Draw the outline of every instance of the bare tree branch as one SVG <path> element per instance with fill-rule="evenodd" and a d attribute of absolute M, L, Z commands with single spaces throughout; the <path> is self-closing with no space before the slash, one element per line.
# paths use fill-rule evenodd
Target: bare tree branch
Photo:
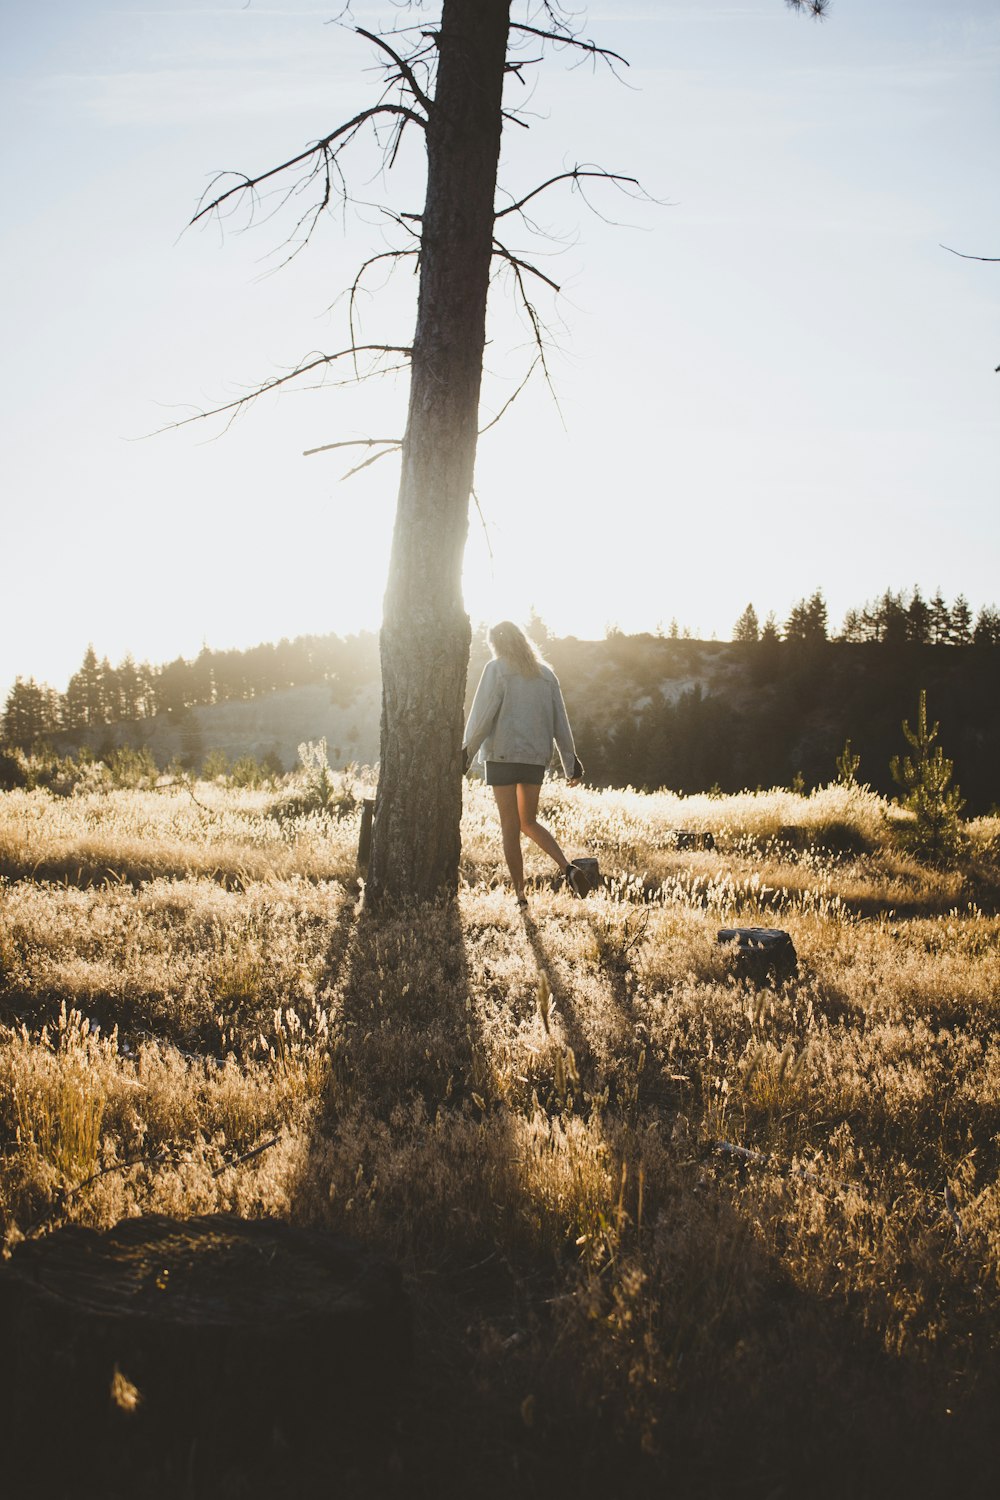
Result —
<path fill-rule="evenodd" d="M 360 372 L 356 371 L 346 378 L 330 382 L 325 379 L 299 387 L 299 391 L 310 391 L 328 389 L 336 389 L 353 384 L 358 384 L 371 380 L 398 373 L 408 368 L 408 364 L 404 362 L 399 364 L 387 365 L 377 365 L 366 371 Z"/>
<path fill-rule="evenodd" d="M 633 186 L 641 192 L 641 186 L 636 178 L 610 172 L 599 168 L 587 169 L 577 166 L 572 169 L 558 174 L 549 179 L 518 200 L 495 213 L 495 220 L 515 212 L 521 212 L 527 203 L 551 186 L 567 180 L 578 183 L 583 179 L 591 178 L 607 180 L 619 186 L 626 184 Z"/>
<path fill-rule="evenodd" d="M 959 257 L 987 263 L 1000 263 L 1000 257 L 987 257 L 972 255 L 962 252 L 956 250 L 941 243 L 940 247 L 951 253 Z"/>
<path fill-rule="evenodd" d="M 561 286 L 529 262 L 520 259 L 507 249 L 501 242 L 494 238 L 494 254 L 515 268 L 527 272 L 543 282 L 557 293 L 561 291 Z"/>
<path fill-rule="evenodd" d="M 336 154 L 324 153 L 325 176 L 324 189 L 319 201 L 301 215 L 284 242 L 285 246 L 293 244 L 302 226 L 308 222 L 308 227 L 288 254 L 269 274 L 284 268 L 307 246 L 322 214 L 329 205 L 332 197 L 332 175 L 335 171 L 340 180 L 340 197 L 345 202 L 348 196 L 346 181 Z M 320 165 L 318 161 L 315 166 L 307 175 L 304 181 L 293 185 L 285 192 L 280 203 L 267 218 L 273 217 L 294 195 L 300 192 L 319 175 Z"/>
<path fill-rule="evenodd" d="M 341 483 L 390 453 L 401 451 L 403 444 L 401 439 L 394 438 L 376 439 L 365 439 L 345 440 L 323 445 L 303 451 L 303 456 L 308 456 L 353 446 L 376 447 L 380 450 L 347 471 L 341 476 Z"/>
<path fill-rule="evenodd" d="M 547 362 L 547 337 L 551 342 L 551 335 L 537 309 L 528 297 L 523 273 L 527 272 L 535 275 L 559 291 L 558 287 L 535 268 L 498 246 L 496 253 L 512 270 L 520 300 L 530 324 L 533 339 L 537 352 L 535 361 L 541 368 L 552 399 L 562 421 L 562 412 Z"/>
<path fill-rule="evenodd" d="M 413 351 L 409 346 L 374 345 L 355 345 L 331 355 L 324 354 L 303 362 L 284 375 L 272 377 L 243 396 L 214 408 L 198 412 L 156 430 L 152 435 L 176 429 L 192 423 L 229 412 L 235 415 L 261 397 L 316 369 L 330 366 L 339 359 L 356 356 L 360 353 L 386 354 L 395 353 L 410 357 Z M 375 368 L 370 374 L 386 373 Z M 354 379 L 365 378 L 357 374 Z"/>
<path fill-rule="evenodd" d="M 338 156 L 364 126 L 371 123 L 378 139 L 381 120 L 392 121 L 392 134 L 384 150 L 388 166 L 395 161 L 406 126 L 412 122 L 425 128 L 435 105 L 428 88 L 421 84 L 416 68 L 430 69 L 440 41 L 435 31 L 419 30 L 419 40 L 398 50 L 390 39 L 419 29 L 407 28 L 381 35 L 358 25 L 352 29 L 392 60 L 387 82 L 377 102 L 291 158 L 253 177 L 240 174 L 232 185 L 216 191 L 227 174 L 221 174 L 208 189 L 189 224 L 217 215 L 220 219 L 246 198 L 250 198 L 252 219 L 264 186 L 293 172 L 297 178 L 268 213 L 269 218 L 319 179 L 321 186 L 318 197 L 297 220 L 284 244 L 291 247 L 280 266 L 287 265 L 309 242 L 323 214 L 337 197 L 347 205 L 349 195 Z M 162 431 L 214 416 L 229 415 L 230 422 L 259 397 L 348 357 L 354 362 L 354 379 L 390 372 L 384 366 L 365 372 L 358 365 L 359 356 L 397 353 L 409 359 L 410 347 L 360 344 L 359 300 L 365 276 L 376 264 L 420 257 L 420 215 L 384 211 L 417 242 L 412 248 L 387 250 L 371 256 L 361 264 L 347 293 L 350 346 L 336 353 L 307 359 L 287 373 L 272 378 L 232 401 L 168 424 Z M 483 431 L 494 425 L 523 390 L 539 365 L 558 407 L 547 363 L 547 341 L 552 337 L 527 293 L 526 277 L 534 277 L 557 294 L 561 288 L 555 280 L 495 238 L 493 254 L 513 272 L 517 296 L 529 321 L 536 353 L 522 381 Z M 595 61 L 628 66 L 626 58 L 575 33 L 557 4 L 544 0 L 539 10 L 549 26 L 512 23 L 509 31 L 573 49 Z M 607 180 L 623 190 L 641 190 L 636 178 L 578 164 L 571 170 L 559 173 L 495 213 L 495 219 L 519 213 L 529 229 L 543 234 L 524 211 L 531 201 L 552 186 L 565 181 L 581 192 L 584 180 Z M 397 440 L 358 440 L 377 451 L 349 472 L 355 473 L 399 446 Z M 543 47 L 536 58 L 508 58 L 505 70 L 523 81 L 523 69 L 542 60 Z M 424 115 L 389 96 L 397 87 L 407 90 Z M 504 110 L 501 118 L 526 129 L 530 126 L 513 112 Z M 338 442 L 306 451 L 308 455 L 350 445 Z"/>
<path fill-rule="evenodd" d="M 470 492 L 471 496 L 476 508 L 482 528 L 491 564 L 495 561 L 494 554 L 484 514 L 475 488 L 473 487 Z"/>
<path fill-rule="evenodd" d="M 626 67 L 630 66 L 627 59 L 609 49 L 601 47 L 591 41 L 583 39 L 573 34 L 568 27 L 563 31 L 559 30 L 551 31 L 538 28 L 522 23 L 511 23 L 510 30 L 534 36 L 540 39 L 551 41 L 561 46 L 573 47 L 590 55 L 594 60 L 601 59 L 613 67 L 616 62 Z"/>
<path fill-rule="evenodd" d="M 479 437 L 499 423 L 509 408 L 526 387 L 535 369 L 539 366 L 540 360 L 537 353 L 527 372 L 511 396 L 506 400 L 493 418 L 479 429 Z"/>
<path fill-rule="evenodd" d="M 238 176 L 241 180 L 233 186 L 200 206 L 189 222 L 189 227 L 214 213 L 218 214 L 223 204 L 235 197 L 248 193 L 255 193 L 261 184 L 319 155 L 323 159 L 332 159 L 349 141 L 365 122 L 384 115 L 390 115 L 426 127 L 426 120 L 414 111 L 402 105 L 378 104 L 363 111 L 302 152 L 279 165 L 251 178 L 242 174 L 221 173 L 215 178 L 216 183 L 229 174 Z M 338 140 L 341 144 L 331 153 L 331 148 Z M 318 163 L 314 168 L 313 175 L 319 170 Z"/>
<path fill-rule="evenodd" d="M 526 58 L 515 61 L 508 59 L 505 69 L 506 73 L 515 75 L 522 84 L 525 82 L 521 75 L 523 69 L 527 67 L 537 65 L 544 61 L 544 57 L 540 55 L 539 57 Z"/>
<path fill-rule="evenodd" d="M 352 477 L 391 452 L 401 451 L 402 441 L 398 444 L 386 448 L 353 467 L 341 476 L 341 483 Z"/>
<path fill-rule="evenodd" d="M 413 229 L 407 221 L 422 222 L 423 214 L 402 212 L 398 213 L 384 205 L 378 205 L 380 212 L 407 232 L 417 243 L 418 251 L 420 244 L 420 235 L 418 231 Z"/>
<path fill-rule="evenodd" d="M 419 248 L 403 250 L 392 250 L 381 252 L 370 257 L 363 262 L 356 274 L 348 293 L 348 323 L 352 344 L 356 343 L 357 336 L 356 323 L 356 304 L 361 282 L 368 269 L 380 262 L 387 260 L 393 262 L 409 258 L 416 258 L 419 254 Z"/>
<path fill-rule="evenodd" d="M 398 67 L 400 78 L 404 80 L 416 100 L 430 116 L 433 111 L 433 102 L 419 85 L 410 64 L 381 36 L 357 25 L 355 29 L 358 34 L 364 37 L 389 55 Z"/>
<path fill-rule="evenodd" d="M 304 450 L 303 457 L 354 446 L 372 447 L 377 446 L 397 447 L 402 447 L 402 440 L 395 438 L 362 438 L 364 439 L 343 440 Z"/>

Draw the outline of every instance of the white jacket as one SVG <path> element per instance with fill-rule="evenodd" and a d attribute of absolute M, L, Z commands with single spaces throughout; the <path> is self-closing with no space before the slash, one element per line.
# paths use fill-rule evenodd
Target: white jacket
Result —
<path fill-rule="evenodd" d="M 525 677 L 501 659 L 492 659 L 485 667 L 477 689 L 464 734 L 464 744 L 471 761 L 479 751 L 481 760 L 548 766 L 555 742 L 566 777 L 572 777 L 576 762 L 575 747 L 558 679 L 550 667 L 541 664 L 539 676 Z"/>

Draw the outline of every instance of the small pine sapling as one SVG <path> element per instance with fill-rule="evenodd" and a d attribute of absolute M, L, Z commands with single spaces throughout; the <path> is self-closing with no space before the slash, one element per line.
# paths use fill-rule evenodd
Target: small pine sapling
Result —
<path fill-rule="evenodd" d="M 861 757 L 852 751 L 850 737 L 845 742 L 842 752 L 837 756 L 835 761 L 837 772 L 836 784 L 846 788 L 854 788 L 858 786 L 857 775 L 860 765 Z"/>
<path fill-rule="evenodd" d="M 937 861 L 947 860 L 955 855 L 962 842 L 960 814 L 965 804 L 957 786 L 952 788 L 953 762 L 945 757 L 941 746 L 933 743 L 938 734 L 939 723 L 928 729 L 925 689 L 920 692 L 916 731 L 911 729 L 907 720 L 902 722 L 903 733 L 914 752 L 914 756 L 893 756 L 890 766 L 892 777 L 903 789 L 902 806 L 914 814 L 914 821 L 902 833 L 903 839 L 918 856 Z"/>

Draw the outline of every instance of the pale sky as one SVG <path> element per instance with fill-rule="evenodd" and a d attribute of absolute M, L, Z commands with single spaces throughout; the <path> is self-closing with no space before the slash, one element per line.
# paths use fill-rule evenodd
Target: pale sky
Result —
<path fill-rule="evenodd" d="M 630 59 L 626 85 L 554 53 L 533 75 L 533 130 L 505 132 L 501 179 L 515 195 L 579 161 L 638 176 L 654 203 L 592 193 L 606 223 L 563 187 L 539 202 L 539 264 L 564 287 L 552 371 L 560 408 L 536 381 L 480 446 L 476 485 L 490 543 L 472 514 L 465 601 L 474 621 L 538 611 L 557 633 L 599 637 L 611 622 L 630 632 L 679 625 L 726 640 L 748 600 L 762 617 L 822 588 L 833 623 L 887 587 L 1000 603 L 1000 267 L 957 258 L 940 247 L 1000 256 L 1000 9 L 994 0 L 836 0 L 822 25 L 787 11 L 781 0 L 604 0 L 589 7 L 586 33 Z M 160 4 L 0 0 L 0 123 L 6 158 L 0 241 L 4 442 L 0 695 L 19 673 L 63 688 L 89 643 L 116 662 L 127 652 L 154 662 L 299 634 L 378 628 L 399 466 L 390 457 L 345 484 L 343 455 L 301 456 L 319 443 L 402 432 L 405 380 L 262 399 L 224 435 L 218 422 L 144 438 L 174 415 L 225 400 L 317 351 L 346 343 L 341 292 L 359 261 L 390 243 L 375 206 L 328 219 L 290 267 L 264 276 L 293 221 L 286 214 L 247 232 L 181 231 L 216 168 L 256 172 L 289 156 L 365 105 L 377 85 L 371 46 L 331 23 L 340 0 L 160 0 Z M 483 417 L 503 403 L 523 366 L 528 338 L 498 283 L 493 293 Z M 376 153 L 360 145 L 348 161 L 355 197 L 412 211 L 421 205 L 416 150 L 384 181 Z M 404 271 L 368 299 L 365 335 L 405 344 L 412 334 L 412 278 Z M 399 9 L 367 0 L 353 9 L 361 24 L 399 20 Z"/>

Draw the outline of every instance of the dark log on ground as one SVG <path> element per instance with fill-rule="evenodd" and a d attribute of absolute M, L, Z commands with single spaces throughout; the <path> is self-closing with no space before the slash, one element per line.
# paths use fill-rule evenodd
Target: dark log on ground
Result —
<path fill-rule="evenodd" d="M 794 976 L 797 971 L 797 956 L 790 934 L 784 930 L 759 927 L 721 929 L 716 937 L 720 944 L 732 946 L 733 970 L 739 977 L 758 983 L 783 980 Z"/>
<path fill-rule="evenodd" d="M 18 1246 L 0 1273 L 0 1423 L 8 1477 L 20 1468 L 39 1493 L 117 1493 L 204 1494 L 221 1481 L 228 1494 L 286 1493 L 279 1476 L 290 1475 L 304 1454 L 315 1453 L 346 1475 L 383 1446 L 411 1356 L 411 1319 L 399 1272 L 391 1263 L 348 1242 L 280 1222 L 217 1215 L 181 1220 L 156 1215 L 126 1220 L 104 1234 L 72 1225 Z"/>
<path fill-rule="evenodd" d="M 670 832 L 669 841 L 676 849 L 694 849 L 715 850 L 715 839 L 711 831 L 703 830 L 677 829 Z"/>

